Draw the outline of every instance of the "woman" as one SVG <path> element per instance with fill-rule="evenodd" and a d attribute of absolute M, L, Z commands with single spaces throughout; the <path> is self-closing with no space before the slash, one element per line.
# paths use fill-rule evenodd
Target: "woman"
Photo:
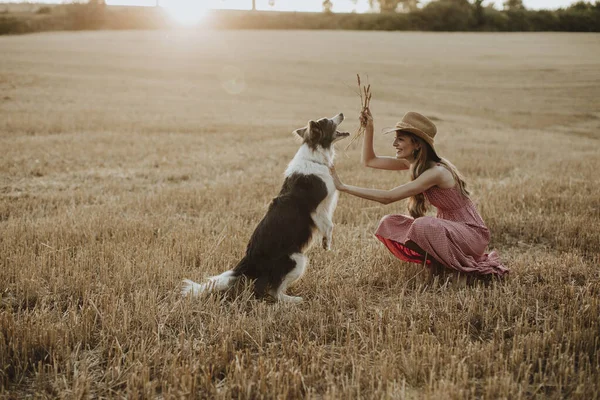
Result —
<path fill-rule="evenodd" d="M 367 123 L 362 152 L 362 163 L 368 167 L 387 170 L 410 170 L 412 181 L 390 190 L 367 189 L 343 184 L 332 166 L 331 171 L 337 190 L 384 204 L 388 204 L 408 198 L 408 209 L 411 216 L 399 215 L 387 215 L 380 222 L 375 234 L 397 258 L 405 261 L 431 265 L 441 265 L 460 272 L 483 275 L 504 275 L 509 270 L 502 265 L 496 252 L 484 253 L 490 238 L 489 231 L 469 197 L 465 182 L 456 168 L 448 161 L 438 156 L 434 146 L 434 139 L 437 129 L 429 119 L 419 113 L 408 112 L 395 128 L 384 133 L 395 132 L 396 136 L 393 145 L 396 150 L 396 157 L 382 157 L 375 154 L 373 147 L 373 119 L 369 109 L 361 114 L 361 120 Z M 437 217 L 425 216 L 427 200 L 437 208 Z"/>

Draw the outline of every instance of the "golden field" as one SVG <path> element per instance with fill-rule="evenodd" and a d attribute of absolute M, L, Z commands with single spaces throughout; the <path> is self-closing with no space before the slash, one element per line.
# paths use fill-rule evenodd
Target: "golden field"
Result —
<path fill-rule="evenodd" d="M 306 31 L 127 31 L 38 34 L 0 39 L 0 398 L 284 398 L 509 399 L 600 398 L 600 36 L 592 34 L 456 34 Z M 512 273 L 505 279 L 457 285 L 452 274 L 431 279 L 419 266 L 398 261 L 371 235 L 382 215 L 407 212 L 405 202 L 384 206 L 342 194 L 336 211 L 333 250 L 313 246 L 306 275 L 289 293 L 304 296 L 304 304 L 293 306 L 256 300 L 242 287 L 233 294 L 196 300 L 179 298 L 182 278 L 199 280 L 232 267 L 243 254 L 248 238 L 282 183 L 282 174 L 300 144 L 290 133 L 312 119 L 346 113 L 345 129 L 355 131 L 361 101 L 355 92 L 356 72 L 370 79 L 376 131 L 395 124 L 408 109 L 426 114 L 437 122 L 439 151 L 462 171 L 493 237 L 489 248 L 497 250 Z M 364 169 L 357 144 L 346 151 L 340 142 L 336 165 L 341 179 L 351 184 L 387 189 L 407 181 L 408 174 Z M 378 154 L 394 155 L 389 135 L 375 137 Z"/>

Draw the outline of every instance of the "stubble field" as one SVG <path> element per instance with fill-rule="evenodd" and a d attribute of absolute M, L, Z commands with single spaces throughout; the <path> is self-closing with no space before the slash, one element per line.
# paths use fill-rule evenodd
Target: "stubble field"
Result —
<path fill-rule="evenodd" d="M 0 38 L 0 397 L 201 398 L 596 398 L 600 397 L 600 156 L 600 36 L 577 34 L 470 34 L 242 31 L 57 33 Z M 360 101 L 354 90 L 356 72 L 369 77 L 376 130 L 394 125 L 408 109 L 430 116 L 438 126 L 438 149 L 464 173 L 483 217 L 492 232 L 490 248 L 498 251 L 511 272 L 505 280 L 456 285 L 451 273 L 431 281 L 419 266 L 396 261 L 371 234 L 382 215 L 407 211 L 405 202 L 385 206 L 342 195 L 334 219 L 334 244 L 329 253 L 314 245 L 305 277 L 289 291 L 306 299 L 302 305 L 290 306 L 254 300 L 243 287 L 233 294 L 197 300 L 181 299 L 178 293 L 182 278 L 199 280 L 233 266 L 242 255 L 249 236 L 280 187 L 283 171 L 299 146 L 291 131 L 305 125 L 308 119 L 346 113 L 345 129 L 355 131 Z M 371 170 L 360 166 L 358 145 L 344 152 L 344 142 L 338 144 L 337 171 L 346 183 L 387 189 L 408 181 L 408 174 Z M 376 151 L 393 155 L 390 136 L 376 136 Z"/>

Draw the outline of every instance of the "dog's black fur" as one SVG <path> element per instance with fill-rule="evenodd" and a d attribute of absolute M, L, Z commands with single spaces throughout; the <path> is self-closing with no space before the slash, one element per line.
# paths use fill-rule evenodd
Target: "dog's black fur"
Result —
<path fill-rule="evenodd" d="M 234 269 L 234 276 L 244 275 L 255 280 L 255 293 L 261 297 L 268 288 L 276 288 L 280 285 L 284 278 L 295 266 L 295 262 L 289 258 L 290 254 L 302 252 L 308 245 L 311 240 L 315 225 L 311 215 L 327 195 L 327 189 L 325 183 L 319 178 L 315 176 L 298 174 L 294 173 L 286 178 L 278 195 L 271 202 L 267 212 L 254 231 L 247 246 L 246 254 Z"/>

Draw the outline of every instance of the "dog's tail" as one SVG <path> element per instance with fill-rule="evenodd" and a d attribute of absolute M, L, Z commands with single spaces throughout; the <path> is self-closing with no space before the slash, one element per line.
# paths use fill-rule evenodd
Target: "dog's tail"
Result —
<path fill-rule="evenodd" d="M 217 291 L 223 291 L 228 289 L 233 285 L 240 275 L 233 270 L 230 270 L 216 276 L 210 277 L 206 283 L 200 284 L 190 280 L 185 279 L 181 293 L 184 296 L 199 296 L 206 292 Z"/>
<path fill-rule="evenodd" d="M 205 293 L 215 291 L 224 291 L 232 287 L 240 276 L 247 275 L 247 272 L 252 272 L 251 267 L 252 263 L 248 257 L 244 257 L 234 268 L 219 275 L 208 278 L 207 283 L 200 284 L 190 280 L 185 279 L 183 282 L 183 286 L 181 290 L 182 296 L 199 296 Z"/>

